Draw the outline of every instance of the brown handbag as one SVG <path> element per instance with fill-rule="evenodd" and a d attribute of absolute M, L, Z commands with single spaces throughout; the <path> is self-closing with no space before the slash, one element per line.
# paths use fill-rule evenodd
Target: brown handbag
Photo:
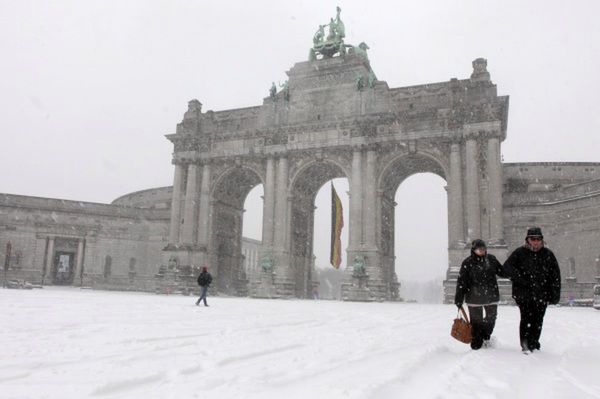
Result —
<path fill-rule="evenodd" d="M 461 342 L 466 344 L 470 344 L 472 339 L 472 327 L 469 321 L 469 319 L 462 305 L 456 318 L 454 319 L 451 331 L 451 336 Z"/>

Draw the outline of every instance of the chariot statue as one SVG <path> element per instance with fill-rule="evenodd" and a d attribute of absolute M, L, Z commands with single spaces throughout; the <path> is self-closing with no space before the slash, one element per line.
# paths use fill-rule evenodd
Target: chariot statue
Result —
<path fill-rule="evenodd" d="M 346 51 L 346 46 L 343 40 L 345 36 L 345 26 L 340 17 L 341 8 L 337 6 L 337 11 L 336 18 L 331 18 L 328 24 L 320 25 L 313 37 L 313 46 L 310 51 L 309 59 L 312 61 L 317 59 L 317 55 L 320 55 L 324 58 L 330 58 L 337 54 L 344 55 Z M 325 37 L 325 28 L 328 27 L 328 33 Z"/>

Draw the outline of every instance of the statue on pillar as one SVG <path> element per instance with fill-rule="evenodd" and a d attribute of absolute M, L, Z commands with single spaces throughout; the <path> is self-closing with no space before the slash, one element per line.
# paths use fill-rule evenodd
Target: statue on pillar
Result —
<path fill-rule="evenodd" d="M 168 269 L 171 270 L 176 271 L 178 268 L 178 259 L 176 256 L 172 256 L 169 258 L 168 265 Z"/>
<path fill-rule="evenodd" d="M 353 265 L 353 277 L 361 278 L 366 276 L 366 272 L 365 263 L 364 257 L 356 255 L 353 260 L 352 267 Z"/>
<path fill-rule="evenodd" d="M 273 268 L 273 260 L 271 256 L 269 255 L 265 255 L 261 260 L 261 268 L 263 272 L 268 273 L 272 272 Z"/>
<path fill-rule="evenodd" d="M 477 58 L 472 62 L 473 72 L 471 76 L 471 80 L 480 81 L 490 81 L 490 75 L 487 69 L 487 60 L 483 58 Z"/>
<path fill-rule="evenodd" d="M 285 101 L 289 101 L 289 87 L 288 80 L 287 80 L 283 82 L 285 83 L 279 85 L 282 89 L 283 98 Z"/>

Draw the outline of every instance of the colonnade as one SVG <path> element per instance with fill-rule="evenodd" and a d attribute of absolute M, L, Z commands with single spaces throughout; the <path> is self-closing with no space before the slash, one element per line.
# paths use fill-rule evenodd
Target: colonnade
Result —
<path fill-rule="evenodd" d="M 413 155 L 431 159 L 443 173 L 447 182 L 448 204 L 448 239 L 450 249 L 463 250 L 472 239 L 484 238 L 494 245 L 503 245 L 502 199 L 503 183 L 499 136 L 467 135 L 456 141 L 438 145 L 443 156 L 434 156 L 427 152 L 415 150 Z M 381 243 L 382 239 L 390 239 L 388 235 L 382 234 L 382 212 L 388 216 L 390 204 L 383 204 L 382 173 L 392 173 L 381 164 L 395 158 L 382 147 L 364 145 L 351 148 L 344 170 L 349 171 L 349 234 L 348 257 L 359 255 L 371 258 L 366 267 L 376 278 L 389 279 L 393 272 L 381 272 L 383 256 L 387 256 L 393 264 L 393 253 L 382 254 L 381 249 L 394 243 Z M 188 163 L 176 162 L 173 183 L 169 245 L 186 246 L 206 253 L 210 251 L 212 201 L 215 189 L 211 186 L 212 170 L 210 161 Z M 294 183 L 290 174 L 302 173 L 295 169 L 290 172 L 290 158 L 297 155 L 290 153 L 262 155 L 260 178 L 264 185 L 264 199 L 262 241 L 262 253 L 270 253 L 279 279 L 293 279 L 294 272 L 291 268 L 292 228 L 292 210 Z M 418 170 L 411 173 L 426 172 L 431 170 Z M 222 164 L 217 171 L 223 173 Z M 313 237 L 311 231 L 305 237 Z M 407 155 L 401 151 L 398 156 Z M 229 184 L 225 181 L 218 184 Z"/>

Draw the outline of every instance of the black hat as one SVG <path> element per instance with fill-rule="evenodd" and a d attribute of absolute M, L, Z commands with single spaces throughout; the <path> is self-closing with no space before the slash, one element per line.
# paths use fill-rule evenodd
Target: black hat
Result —
<path fill-rule="evenodd" d="M 486 242 L 480 239 L 476 239 L 472 241 L 471 249 L 474 250 L 477 248 L 487 248 Z"/>
<path fill-rule="evenodd" d="M 526 238 L 533 237 L 538 237 L 543 238 L 543 236 L 542 231 L 540 227 L 532 227 L 527 230 L 527 234 Z"/>

